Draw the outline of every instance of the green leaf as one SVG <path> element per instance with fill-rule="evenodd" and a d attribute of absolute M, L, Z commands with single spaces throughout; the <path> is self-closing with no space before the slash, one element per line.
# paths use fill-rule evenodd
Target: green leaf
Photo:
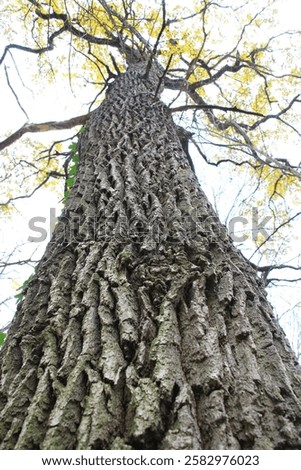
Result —
<path fill-rule="evenodd" d="M 17 303 L 18 303 L 23 300 L 24 296 L 23 293 L 18 293 L 20 294 L 16 294 L 15 297 L 17 299 Z"/>
<path fill-rule="evenodd" d="M 0 346 L 2 346 L 5 340 L 6 336 L 6 334 L 2 332 L 0 332 Z"/>
<path fill-rule="evenodd" d="M 76 164 L 78 163 L 79 159 L 79 154 L 77 153 L 75 153 L 72 158 L 71 161 Z"/>
<path fill-rule="evenodd" d="M 72 165 L 72 166 L 69 171 L 69 175 L 76 175 L 77 171 L 77 165 Z"/>
<path fill-rule="evenodd" d="M 16 289 L 17 291 L 21 290 L 22 291 L 28 286 L 30 282 L 33 278 L 33 274 L 29 276 L 29 278 L 24 281 L 24 282 L 20 287 Z"/>
<path fill-rule="evenodd" d="M 73 186 L 75 178 L 73 175 L 72 177 L 71 177 L 66 180 L 66 184 L 69 189 Z"/>
<path fill-rule="evenodd" d="M 65 206 L 68 200 L 70 192 L 67 190 L 68 191 L 64 191 L 63 203 L 64 205 Z"/>
<path fill-rule="evenodd" d="M 77 143 L 73 142 L 68 146 L 70 147 L 68 147 L 71 152 L 72 153 L 76 153 L 77 149 Z"/>
<path fill-rule="evenodd" d="M 17 292 L 20 291 L 19 293 L 15 295 L 16 300 L 17 298 L 17 303 L 18 303 L 23 300 L 24 296 L 24 290 L 26 289 L 33 278 L 33 274 L 31 275 L 30 275 L 28 279 L 24 281 L 24 282 L 20 287 L 16 289 Z"/>

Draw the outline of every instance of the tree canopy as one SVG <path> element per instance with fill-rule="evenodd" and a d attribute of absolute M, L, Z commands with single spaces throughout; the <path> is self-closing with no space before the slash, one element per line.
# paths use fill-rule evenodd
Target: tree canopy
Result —
<path fill-rule="evenodd" d="M 230 194 L 235 203 L 226 208 L 230 218 L 231 211 L 254 220 L 254 205 L 262 211 L 259 220 L 266 216 L 270 217 L 268 234 L 258 229 L 249 245 L 252 261 L 268 285 L 286 281 L 290 283 L 301 278 L 299 254 L 291 233 L 301 213 L 296 204 L 300 197 L 300 160 L 296 151 L 300 138 L 300 31 L 290 30 L 281 25 L 279 12 L 282 2 L 277 0 L 261 1 L 197 0 L 178 4 L 170 0 L 150 2 L 127 0 L 114 1 L 96 0 L 2 0 L 0 32 L 5 41 L 0 52 L 1 83 L 15 100 L 14 119 L 10 121 L 0 141 L 1 161 L 1 188 L 0 211 L 7 216 L 20 198 L 29 197 L 43 186 L 56 186 L 58 181 L 65 181 L 65 197 L 74 180 L 76 168 L 74 143 L 80 126 L 84 126 L 93 111 L 103 99 L 110 84 L 132 62 L 144 60 L 148 64 L 146 76 L 154 62 L 161 68 L 161 80 L 155 95 L 164 90 L 162 97 L 177 123 L 186 129 L 192 153 L 201 173 L 212 167 L 225 171 L 223 194 Z M 57 92 L 64 105 L 48 118 L 45 96 L 50 99 Z M 56 135 L 51 142 L 39 139 L 38 133 L 52 130 L 61 131 L 73 129 L 70 134 Z M 35 120 L 34 99 L 43 108 L 43 123 Z M 1 267 L 4 271 L 11 264 L 5 257 Z M 11 112 L 3 106 L 2 120 Z M 64 107 L 69 109 L 69 116 L 65 116 Z"/>

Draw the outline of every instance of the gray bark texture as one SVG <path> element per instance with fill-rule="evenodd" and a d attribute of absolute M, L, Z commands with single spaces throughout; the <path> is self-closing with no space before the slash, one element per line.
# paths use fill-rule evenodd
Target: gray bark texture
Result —
<path fill-rule="evenodd" d="M 76 182 L 47 249 L 27 289 L 25 299 L 19 305 L 0 359 L 0 449 L 301 449 L 301 379 L 300 368 L 283 332 L 274 317 L 261 282 L 253 269 L 236 250 L 200 188 L 181 145 L 175 124 L 157 95 L 158 75 L 153 67 L 145 78 L 145 64 L 132 66 L 111 85 L 106 98 L 92 117 L 79 142 L 80 161 Z"/>

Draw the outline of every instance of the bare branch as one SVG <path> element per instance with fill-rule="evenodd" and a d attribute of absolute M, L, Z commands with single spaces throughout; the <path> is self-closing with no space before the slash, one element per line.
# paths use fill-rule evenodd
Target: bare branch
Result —
<path fill-rule="evenodd" d="M 279 225 L 256 249 L 253 253 L 249 260 L 250 261 L 253 257 L 260 249 L 260 248 L 268 242 L 278 231 L 286 225 L 290 224 L 291 222 L 299 216 L 301 215 L 301 212 L 298 212 L 293 216 L 288 219 Z"/>
<path fill-rule="evenodd" d="M 57 13 L 43 13 L 37 8 L 35 11 L 38 17 L 46 20 L 55 19 L 63 21 L 64 25 L 57 31 L 56 31 L 49 36 L 47 46 L 38 48 L 36 49 L 29 47 L 16 44 L 10 44 L 6 46 L 2 55 L 0 59 L 0 66 L 5 58 L 7 53 L 11 50 L 15 49 L 36 54 L 41 54 L 50 51 L 54 49 L 54 39 L 59 36 L 63 33 L 67 31 L 71 33 L 75 36 L 85 40 L 90 43 L 101 45 L 108 45 L 108 46 L 120 48 L 120 42 L 118 38 L 99 38 L 92 35 L 84 31 L 77 29 L 68 19 L 67 14 Z M 36 7 L 38 5 L 36 1 L 35 3 Z"/>
<path fill-rule="evenodd" d="M 53 177 L 56 178 L 64 177 L 65 175 L 62 174 L 55 171 L 50 171 L 47 175 L 45 179 L 35 188 L 28 194 L 14 197 L 10 197 L 5 203 L 0 203 L 0 206 L 7 206 L 12 202 L 21 199 L 25 199 L 29 198 L 35 194 L 36 192 L 37 191 L 46 184 L 49 179 Z"/>
<path fill-rule="evenodd" d="M 204 111 L 205 114 L 208 119 L 217 129 L 221 130 L 225 130 L 233 126 L 233 121 L 229 120 L 222 120 L 216 117 L 213 112 L 213 108 L 205 102 L 203 98 L 197 93 L 188 82 L 184 79 L 173 80 L 167 77 L 165 80 L 165 86 L 170 89 L 177 90 L 185 91 L 187 94 L 197 106 Z M 242 128 L 248 129 L 249 126 L 243 123 L 239 123 L 239 126 Z"/>
<path fill-rule="evenodd" d="M 27 119 L 28 121 L 29 119 L 29 117 L 27 113 L 21 104 L 18 97 L 11 84 L 10 81 L 8 73 L 7 68 L 8 67 L 4 66 L 5 71 L 6 79 L 8 86 L 13 94 L 16 100 L 18 105 L 22 111 L 25 115 Z"/>
<path fill-rule="evenodd" d="M 16 44 L 10 44 L 6 46 L 2 55 L 0 59 L 0 65 L 1 65 L 5 58 L 7 53 L 13 49 L 36 54 L 41 54 L 50 51 L 54 49 L 54 39 L 58 36 L 60 35 L 67 30 L 65 26 L 64 26 L 55 32 L 48 38 L 48 42 L 47 46 L 35 49 L 30 47 L 20 45 Z"/>
<path fill-rule="evenodd" d="M 212 161 L 209 160 L 205 154 L 201 149 L 198 143 L 192 138 L 190 140 L 195 146 L 199 154 L 200 154 L 207 164 L 217 167 L 222 164 L 225 163 L 230 163 L 233 165 L 238 166 L 242 166 L 246 165 L 249 166 L 254 169 L 258 169 L 260 165 L 257 165 L 253 164 L 250 160 L 238 161 L 228 158 L 230 159 L 221 159 L 216 162 Z M 222 147 L 224 145 L 218 144 L 219 147 Z M 209 145 L 217 145 L 213 143 L 212 143 Z M 224 147 L 228 147 L 227 145 Z"/>
<path fill-rule="evenodd" d="M 100 45 L 106 45 L 114 47 L 119 47 L 121 42 L 116 38 L 108 39 L 110 38 L 101 38 L 94 36 L 90 34 L 85 31 L 82 31 L 76 28 L 68 19 L 67 14 L 60 14 L 56 13 L 46 14 L 36 9 L 36 15 L 42 19 L 48 20 L 51 19 L 56 19 L 64 21 L 64 25 L 63 28 L 71 33 L 75 36 L 83 39 L 88 42 Z"/>
<path fill-rule="evenodd" d="M 276 114 L 272 114 L 265 116 L 260 120 L 255 123 L 251 126 L 248 128 L 251 130 L 253 130 L 260 125 L 270 119 L 278 119 L 290 109 L 293 105 L 296 102 L 300 103 L 301 101 L 301 100 L 297 99 L 300 97 L 300 94 L 299 94 L 295 96 L 285 108 L 278 113 Z"/>
<path fill-rule="evenodd" d="M 301 278 L 290 279 L 284 278 L 268 278 L 266 281 L 265 285 L 267 286 L 268 284 L 276 282 L 294 283 L 295 282 L 301 281 Z"/>
<path fill-rule="evenodd" d="M 165 76 L 168 71 L 169 67 L 173 57 L 173 54 L 170 55 L 172 56 L 170 56 L 167 64 L 165 69 L 160 77 L 155 93 L 155 97 L 156 97 L 160 89 L 162 82 L 163 81 Z"/>
<path fill-rule="evenodd" d="M 120 14 L 110 6 L 105 1 L 101 0 L 99 0 L 99 2 L 110 15 L 114 16 L 122 23 L 123 27 L 127 28 L 130 33 L 138 39 L 145 48 L 147 50 L 151 53 L 152 49 L 149 43 L 145 39 L 142 34 L 139 33 L 136 28 L 132 26 L 130 22 L 126 21 L 128 20 Z M 125 48 L 125 44 L 119 44 L 114 47 L 119 47 L 122 51 L 124 48 L 124 52 L 129 52 L 128 48 Z M 135 51 L 129 51 L 133 53 Z"/>
<path fill-rule="evenodd" d="M 72 128 L 76 126 L 85 124 L 92 114 L 92 111 L 90 113 L 72 118 L 64 121 L 52 121 L 41 123 L 34 124 L 32 123 L 24 124 L 23 126 L 0 143 L 0 151 L 12 144 L 23 136 L 24 134 L 29 133 L 48 132 L 48 131 L 68 129 Z"/>
<path fill-rule="evenodd" d="M 0 269 L 8 267 L 17 266 L 28 265 L 35 264 L 39 262 L 39 260 L 34 260 L 30 258 L 29 259 L 25 259 L 17 261 L 7 262 L 0 262 Z"/>
<path fill-rule="evenodd" d="M 166 9 L 165 0 L 162 0 L 162 14 L 163 16 L 161 28 L 159 32 L 154 46 L 148 61 L 146 69 L 144 76 L 144 78 L 148 78 L 149 73 L 151 68 L 152 62 L 157 52 L 157 49 L 160 42 L 161 37 L 167 25 L 166 18 Z M 167 70 L 171 61 L 171 57 L 170 59 L 167 68 Z M 157 90 L 156 93 L 157 95 Z"/>
<path fill-rule="evenodd" d="M 194 90 L 196 89 L 215 82 L 223 75 L 227 72 L 234 73 L 238 72 L 241 68 L 246 68 L 246 65 L 240 63 L 238 59 L 236 59 L 236 63 L 232 66 L 227 64 L 223 67 L 215 74 L 210 76 L 210 78 L 199 81 L 192 84 L 191 85 L 191 89 Z M 202 60 L 202 64 L 203 66 L 203 62 Z M 208 69 L 210 70 L 209 66 Z"/>
<path fill-rule="evenodd" d="M 216 105 L 201 104 L 199 105 L 185 105 L 174 108 L 169 108 L 170 112 L 181 112 L 186 111 L 192 109 L 212 109 L 221 110 L 227 112 L 232 112 L 244 114 L 249 115 L 260 116 L 264 116 L 263 114 L 251 111 L 244 110 L 236 107 L 236 106 L 232 107 L 228 107 Z"/>
<path fill-rule="evenodd" d="M 286 159 L 280 159 L 274 158 L 270 155 L 268 155 L 261 150 L 258 149 L 254 146 L 245 130 L 241 128 L 241 126 L 235 122 L 232 122 L 232 126 L 243 138 L 245 142 L 246 147 L 250 150 L 253 156 L 256 160 L 262 164 L 268 165 L 272 168 L 280 169 L 286 174 L 290 174 L 300 179 L 301 175 L 300 171 L 296 171 L 289 163 Z M 264 159 L 259 156 L 261 154 L 266 158 Z M 245 145 L 242 142 L 241 145 Z"/>
<path fill-rule="evenodd" d="M 296 266 L 284 264 L 280 264 L 282 265 L 272 265 L 260 266 L 256 266 L 256 270 L 260 272 L 264 272 L 267 271 L 271 272 L 273 270 L 278 269 L 276 270 L 286 269 L 290 269 L 299 271 L 301 270 L 301 266 Z"/>

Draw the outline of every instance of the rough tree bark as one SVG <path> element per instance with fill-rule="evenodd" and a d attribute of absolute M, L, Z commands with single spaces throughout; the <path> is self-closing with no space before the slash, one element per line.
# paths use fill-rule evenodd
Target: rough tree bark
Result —
<path fill-rule="evenodd" d="M 145 64 L 132 66 L 111 85 L 106 99 L 92 117 L 80 141 L 80 163 L 76 182 L 52 239 L 19 307 L 5 345 L 1 351 L 0 440 L 3 449 L 301 449 L 301 380 L 300 369 L 281 329 L 275 320 L 264 290 L 254 271 L 234 247 L 200 188 L 181 146 L 176 129 L 166 107 L 156 95 L 158 76 L 153 68 L 145 78 Z"/>

